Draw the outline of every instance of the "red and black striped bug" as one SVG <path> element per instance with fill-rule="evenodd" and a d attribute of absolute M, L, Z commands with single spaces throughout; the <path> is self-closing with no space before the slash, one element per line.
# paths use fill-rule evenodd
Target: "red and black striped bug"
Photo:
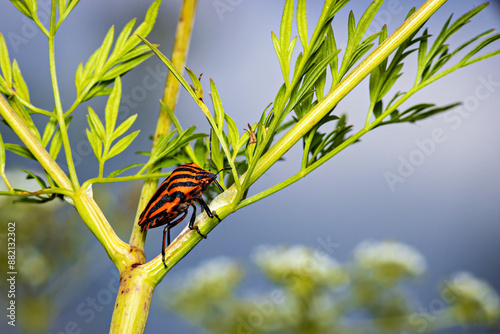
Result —
<path fill-rule="evenodd" d="M 212 212 L 201 196 L 204 191 L 214 182 L 222 192 L 224 191 L 216 179 L 217 175 L 220 171 L 216 173 L 204 170 L 194 163 L 178 166 L 172 173 L 159 187 L 141 214 L 138 223 L 142 232 L 151 228 L 167 225 L 163 228 L 162 260 L 165 267 L 167 267 L 165 261 L 165 237 L 167 234 L 167 246 L 170 245 L 170 230 L 182 221 L 187 215 L 189 206 L 192 206 L 194 210 L 190 220 L 189 227 L 191 230 L 195 229 L 201 237 L 206 238 L 206 235 L 202 234 L 198 227 L 194 225 L 196 214 L 196 210 L 195 201 L 200 204 L 202 211 L 205 210 L 210 218 L 215 217 L 220 220 L 216 213 Z"/>

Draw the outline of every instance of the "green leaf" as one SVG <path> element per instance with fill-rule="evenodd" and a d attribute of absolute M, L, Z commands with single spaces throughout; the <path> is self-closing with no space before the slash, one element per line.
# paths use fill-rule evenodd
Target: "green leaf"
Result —
<path fill-rule="evenodd" d="M 420 39 L 419 47 L 418 52 L 418 68 L 421 75 L 426 65 L 427 46 L 428 46 L 428 29 L 424 29 L 423 36 L 427 36 L 427 37 L 423 38 Z"/>
<path fill-rule="evenodd" d="M 59 128 L 53 138 L 51 144 L 49 152 L 49 154 L 55 161 L 61 149 L 63 141 L 62 140 L 61 129 Z M 70 116 L 65 119 L 66 127 L 67 129 L 73 117 L 71 116 Z"/>
<path fill-rule="evenodd" d="M 310 92 L 313 86 L 321 75 L 326 69 L 328 65 L 333 58 L 333 57 L 337 56 L 340 50 L 335 51 L 337 52 L 332 53 L 326 57 L 319 63 L 309 72 L 305 75 L 303 82 L 295 99 L 291 99 L 291 104 L 292 108 L 303 98 L 306 93 Z"/>
<path fill-rule="evenodd" d="M 110 58 L 112 58 L 116 57 L 119 53 L 123 53 L 123 49 L 125 44 L 129 38 L 129 37 L 136 22 L 135 18 L 133 19 L 127 23 L 118 36 L 116 42 L 115 41 L 115 46 L 111 55 Z"/>
<path fill-rule="evenodd" d="M 155 23 L 160 5 L 162 0 L 155 0 L 147 11 L 144 22 L 142 22 L 134 32 L 134 34 L 127 40 L 122 49 L 125 53 L 131 50 L 141 42 L 137 37 L 141 38 L 141 36 L 146 37 L 151 31 Z"/>
<path fill-rule="evenodd" d="M 303 49 L 306 50 L 308 46 L 308 42 L 307 21 L 306 0 L 299 0 L 297 6 L 297 27 L 298 33 Z"/>
<path fill-rule="evenodd" d="M 36 159 L 30 151 L 24 146 L 16 144 L 8 143 L 4 143 L 4 147 L 8 150 L 23 157 L 34 160 L 36 160 Z"/>
<path fill-rule="evenodd" d="M 47 146 L 56 129 L 58 122 L 56 118 L 53 117 L 49 119 L 45 128 L 42 138 L 42 144 L 45 148 Z"/>
<path fill-rule="evenodd" d="M 5 161 L 6 163 L 5 154 L 5 146 L 0 132 L 0 174 L 3 175 L 4 175 L 5 167 Z"/>
<path fill-rule="evenodd" d="M 101 141 L 96 134 L 88 129 L 86 129 L 86 133 L 90 144 L 98 161 L 100 162 L 102 157 L 102 143 Z"/>
<path fill-rule="evenodd" d="M 188 74 L 191 79 L 192 83 L 193 83 L 194 91 L 197 97 L 197 99 L 202 100 L 203 98 L 203 89 L 201 83 L 199 79 L 189 68 L 185 66 L 185 68 Z"/>
<path fill-rule="evenodd" d="M 80 62 L 75 73 L 75 89 L 76 87 L 77 97 L 81 93 L 84 87 L 82 87 L 83 75 L 83 66 L 82 62 Z"/>
<path fill-rule="evenodd" d="M 119 140 L 110 150 L 106 156 L 106 159 L 109 159 L 119 154 L 129 146 L 136 137 L 140 131 L 141 130 L 136 130 L 138 131 L 133 132 Z"/>
<path fill-rule="evenodd" d="M 374 18 L 384 1 L 375 1 L 371 3 L 363 14 L 358 23 L 358 27 L 357 25 L 356 30 L 357 40 L 361 40 L 364 35 L 371 24 Z"/>
<path fill-rule="evenodd" d="M 37 15 L 37 1 L 35 0 L 24 0 L 29 10 L 35 18 Z"/>
<path fill-rule="evenodd" d="M 187 82 L 182 76 L 180 73 L 170 61 L 167 57 L 162 54 L 156 47 L 140 35 L 137 35 L 143 42 L 149 46 L 166 66 L 167 66 L 170 71 L 192 97 L 195 101 L 198 101 L 197 97 L 195 93 L 191 88 Z"/>
<path fill-rule="evenodd" d="M 68 0 L 67 6 L 65 12 L 61 14 L 63 14 L 63 16 L 67 16 L 74 8 L 79 2 L 81 0 Z"/>
<path fill-rule="evenodd" d="M 10 89 L 11 88 L 13 83 L 12 80 L 12 71 L 8 50 L 3 36 L 0 32 L 0 68 L 2 72 L 3 76 L 4 79 L 7 85 L 6 89 Z"/>
<path fill-rule="evenodd" d="M 281 47 L 279 39 L 275 34 L 274 32 L 271 32 L 271 34 L 273 46 L 280 62 L 281 64 L 281 56 L 282 50 L 281 52 Z"/>
<path fill-rule="evenodd" d="M 106 132 L 103 125 L 98 116 L 89 105 L 88 108 L 88 123 L 92 132 L 96 134 L 100 140 L 100 141 L 104 141 L 106 137 Z"/>
<path fill-rule="evenodd" d="M 338 56 L 334 57 L 333 57 L 329 64 L 332 77 L 332 84 L 331 89 L 339 83 L 341 78 L 340 77 L 338 73 Z M 335 39 L 333 30 L 331 26 L 331 24 L 328 28 L 325 41 L 326 43 L 326 49 L 331 51 L 332 52 L 336 52 L 334 51 L 338 50 Z"/>
<path fill-rule="evenodd" d="M 142 163 L 134 163 L 125 167 L 114 171 L 109 174 L 108 177 L 115 177 L 121 174 L 127 170 L 132 168 L 137 167 L 144 166 L 144 164 Z"/>
<path fill-rule="evenodd" d="M 18 0 L 11 0 L 11 2 L 20 12 L 26 16 L 31 19 L 33 18 L 31 13 L 29 9 L 26 4 L 22 1 Z"/>
<path fill-rule="evenodd" d="M 108 31 L 100 48 L 99 47 L 99 52 L 98 56 L 96 60 L 96 63 L 94 71 L 95 76 L 99 78 L 104 74 L 103 71 L 104 66 L 108 57 L 113 41 L 114 37 L 114 26 L 112 26 Z"/>
<path fill-rule="evenodd" d="M 227 114 L 224 115 L 228 127 L 229 137 L 231 143 L 233 147 L 233 149 L 235 148 L 238 142 L 239 138 L 239 133 L 238 128 L 236 124 L 232 118 Z"/>
<path fill-rule="evenodd" d="M 59 153 L 62 146 L 62 136 L 59 128 L 52 140 L 49 152 L 49 154 L 54 160 L 58 158 L 57 157 Z"/>
<path fill-rule="evenodd" d="M 376 33 L 368 37 L 362 42 L 363 37 L 380 7 L 384 1 L 374 1 L 366 10 L 363 14 L 358 23 L 356 28 L 355 18 L 353 12 L 350 12 L 348 20 L 348 41 L 345 53 L 339 73 L 341 77 L 360 59 L 362 55 L 368 51 L 371 46 L 370 43 L 378 37 L 379 33 Z"/>
<path fill-rule="evenodd" d="M 24 80 L 22 75 L 18 64 L 16 60 L 14 58 L 12 70 L 13 70 L 13 80 L 15 84 L 16 89 L 16 93 L 25 101 L 29 103 L 30 101 L 29 91 L 25 81 Z"/>
<path fill-rule="evenodd" d="M 91 55 L 83 68 L 83 71 L 81 75 L 81 80 L 77 86 L 78 87 L 79 86 L 83 89 L 89 82 L 92 77 L 92 73 L 94 73 L 98 57 L 99 57 L 100 52 L 100 48 L 99 48 Z"/>
<path fill-rule="evenodd" d="M 87 94 L 82 100 L 82 102 L 86 101 L 94 97 L 99 96 L 106 95 L 110 95 L 112 90 L 112 88 L 108 88 L 107 86 L 108 86 L 114 81 L 112 80 L 107 80 L 109 81 L 104 81 L 98 84 L 93 86 Z"/>
<path fill-rule="evenodd" d="M 122 91 L 122 87 L 120 78 L 121 77 L 117 76 L 114 82 L 114 86 L 108 99 L 105 109 L 106 133 L 106 137 L 109 138 L 111 137 L 116 125 L 116 121 L 118 114 L 121 97 Z"/>
<path fill-rule="evenodd" d="M 214 109 L 215 113 L 215 119 L 217 127 L 216 132 L 217 130 L 220 135 L 222 133 L 224 118 L 224 111 L 220 97 L 219 93 L 213 80 L 211 78 L 210 80 L 211 96 Z"/>
<path fill-rule="evenodd" d="M 294 0 L 286 0 L 284 7 L 280 28 L 280 34 L 281 50 L 288 50 L 289 43 L 290 43 L 292 27 L 293 19 L 293 10 Z"/>
<path fill-rule="evenodd" d="M 27 179 L 35 179 L 42 189 L 48 188 L 44 180 L 39 176 L 28 170 L 24 169 L 22 169 L 22 171 L 28 174 L 27 177 Z"/>
<path fill-rule="evenodd" d="M 116 129 L 113 133 L 112 138 L 111 136 L 111 141 L 113 141 L 115 140 L 127 131 L 132 125 L 135 121 L 137 117 L 137 114 L 134 114 L 128 118 L 116 128 Z"/>
<path fill-rule="evenodd" d="M 143 54 L 130 60 L 120 63 L 112 68 L 104 74 L 101 78 L 101 80 L 114 80 L 117 76 L 122 76 L 129 71 L 137 66 L 152 55 L 152 53 L 146 53 L 148 54 Z"/>
<path fill-rule="evenodd" d="M 498 54 L 498 50 L 493 52 L 488 55 L 484 55 L 479 58 L 481 59 L 475 59 L 471 61 L 468 60 L 488 45 L 494 42 L 499 39 L 500 39 L 500 34 L 496 34 L 492 36 L 491 36 L 483 41 L 479 44 L 465 56 L 463 58 L 459 63 L 463 66 L 469 65 L 480 60 L 482 60 L 490 57 L 494 55 Z"/>
<path fill-rule="evenodd" d="M 183 131 L 181 126 L 176 116 L 175 115 L 166 104 L 166 103 L 161 100 L 159 101 L 163 110 L 167 112 L 175 127 L 179 133 Z"/>
<path fill-rule="evenodd" d="M 116 62 L 125 62 L 146 54 L 153 55 L 148 45 L 141 45 L 137 46 L 133 49 L 119 56 L 116 60 Z M 158 44 L 152 44 L 156 47 L 158 47 Z"/>

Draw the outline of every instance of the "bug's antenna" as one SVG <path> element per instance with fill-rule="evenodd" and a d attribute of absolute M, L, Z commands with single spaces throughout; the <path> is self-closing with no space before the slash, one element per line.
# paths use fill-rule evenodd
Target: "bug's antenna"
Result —
<path fill-rule="evenodd" d="M 212 146 L 211 142 L 212 136 L 212 128 L 210 128 L 209 146 L 209 170 L 211 173 L 211 169 L 212 153 Z"/>

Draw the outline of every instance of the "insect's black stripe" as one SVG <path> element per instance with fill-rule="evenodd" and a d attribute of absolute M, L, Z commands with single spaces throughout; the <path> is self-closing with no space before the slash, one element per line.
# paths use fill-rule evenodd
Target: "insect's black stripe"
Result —
<path fill-rule="evenodd" d="M 148 203 L 147 207 L 149 207 L 152 203 L 156 202 L 159 197 L 163 195 L 170 183 L 171 182 L 168 182 L 164 181 L 157 190 Z"/>
<path fill-rule="evenodd" d="M 170 203 L 174 201 L 174 200 L 178 198 L 179 199 L 179 203 L 183 202 L 185 198 L 185 193 L 181 191 L 175 191 L 169 195 L 162 197 L 155 205 L 151 207 L 146 218 L 146 220 L 154 219 L 159 214 L 153 215 L 151 215 L 163 206 L 168 203 Z M 170 211 L 174 211 L 175 207 L 170 209 Z"/>
<path fill-rule="evenodd" d="M 184 188 L 190 188 L 195 187 L 199 184 L 197 182 L 187 181 L 183 181 L 185 182 L 181 182 L 171 183 L 168 188 L 169 191 L 173 189 L 181 187 Z"/>
<path fill-rule="evenodd" d="M 207 178 L 207 174 L 205 173 L 199 173 L 197 174 L 176 174 L 171 176 L 169 180 L 170 182 L 174 181 L 178 179 L 189 179 L 200 180 L 204 178 Z M 210 177 L 209 175 L 208 177 Z"/>
<path fill-rule="evenodd" d="M 182 165 L 175 169 L 174 173 L 176 172 L 185 171 L 195 173 L 203 172 L 203 169 L 202 169 L 198 167 L 192 166 Z"/>

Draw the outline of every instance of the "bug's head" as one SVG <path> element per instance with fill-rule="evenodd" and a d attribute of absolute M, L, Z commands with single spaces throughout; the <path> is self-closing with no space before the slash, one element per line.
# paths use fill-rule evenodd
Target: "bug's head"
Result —
<path fill-rule="evenodd" d="M 202 179 L 199 180 L 199 185 L 201 188 L 201 192 L 204 192 L 211 184 L 215 182 L 216 185 L 222 193 L 224 191 L 223 189 L 216 179 L 219 173 L 224 170 L 228 170 L 226 169 L 222 169 L 216 173 L 207 172 Z"/>
<path fill-rule="evenodd" d="M 220 186 L 216 180 L 217 176 L 217 174 L 216 174 L 208 172 L 203 176 L 204 177 L 200 179 L 198 184 L 200 188 L 200 191 L 203 192 L 214 182 L 220 187 Z"/>

